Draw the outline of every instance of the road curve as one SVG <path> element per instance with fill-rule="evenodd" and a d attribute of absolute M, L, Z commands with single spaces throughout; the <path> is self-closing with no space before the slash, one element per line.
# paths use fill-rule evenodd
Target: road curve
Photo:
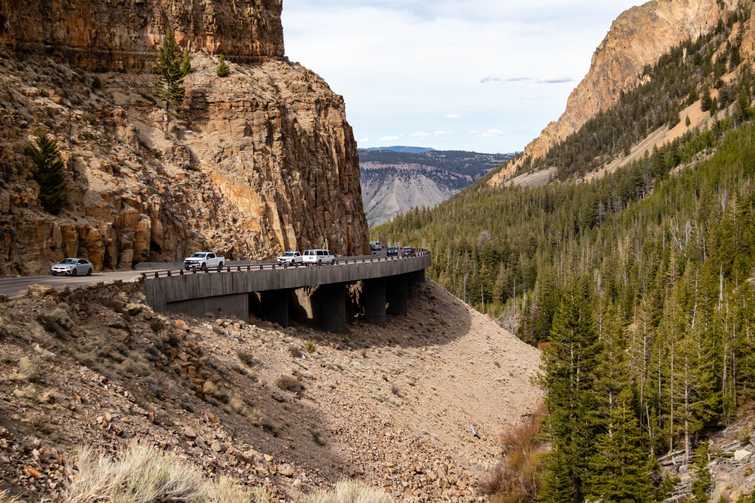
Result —
<path fill-rule="evenodd" d="M 93 273 L 91 276 L 80 276 L 76 277 L 44 275 L 7 277 L 0 277 L 0 295 L 11 297 L 23 295 L 30 286 L 37 284 L 49 286 L 56 289 L 77 288 L 93 285 L 99 283 L 112 283 L 117 281 L 128 282 L 136 282 L 145 274 L 149 277 L 154 277 L 156 272 L 162 278 L 170 271 L 179 272 L 175 267 L 181 263 L 167 262 L 163 264 L 151 262 L 148 268 L 140 268 L 136 270 Z M 256 268 L 261 266 L 265 269 L 271 269 L 274 263 L 270 261 L 240 262 L 233 261 L 227 264 L 234 269 L 240 266 L 244 268 L 248 266 Z M 338 257 L 337 265 L 351 264 L 374 260 L 374 257 L 366 256 L 356 256 L 354 257 Z"/>

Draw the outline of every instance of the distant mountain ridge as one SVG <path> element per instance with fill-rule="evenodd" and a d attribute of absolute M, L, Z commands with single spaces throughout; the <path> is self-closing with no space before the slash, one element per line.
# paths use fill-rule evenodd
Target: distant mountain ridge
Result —
<path fill-rule="evenodd" d="M 363 204 L 369 225 L 377 225 L 388 221 L 395 216 L 417 207 L 434 207 L 475 182 L 497 167 L 501 166 L 512 158 L 513 154 L 490 154 L 461 151 L 440 151 L 427 148 L 398 146 L 392 147 L 359 149 Z"/>
<path fill-rule="evenodd" d="M 393 152 L 402 153 L 417 154 L 421 154 L 433 151 L 435 150 L 431 148 L 422 147 L 406 146 L 389 146 L 387 147 L 372 147 L 361 150 L 372 152 Z"/>

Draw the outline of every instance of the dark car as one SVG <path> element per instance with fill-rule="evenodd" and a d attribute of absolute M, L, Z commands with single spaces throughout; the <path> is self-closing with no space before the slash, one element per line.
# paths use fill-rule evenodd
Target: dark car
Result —
<path fill-rule="evenodd" d="M 409 247 L 403 247 L 401 250 L 401 255 L 407 257 L 414 257 L 417 255 L 416 250 L 415 248 Z"/>
<path fill-rule="evenodd" d="M 399 256 L 399 248 L 397 247 L 388 247 L 387 250 L 387 256 L 392 257 Z"/>

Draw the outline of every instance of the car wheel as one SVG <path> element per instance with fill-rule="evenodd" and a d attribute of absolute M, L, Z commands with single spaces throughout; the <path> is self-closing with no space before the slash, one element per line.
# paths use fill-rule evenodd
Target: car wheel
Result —
<path fill-rule="evenodd" d="M 224 264 L 221 262 L 218 266 L 218 272 L 221 272 Z"/>
<path fill-rule="evenodd" d="M 92 274 L 92 268 L 90 267 L 87 272 L 87 276 L 91 276 Z"/>
<path fill-rule="evenodd" d="M 78 274 L 77 268 L 73 268 L 75 269 L 72 269 L 71 276 L 77 276 Z"/>
<path fill-rule="evenodd" d="M 317 265 L 320 266 L 322 265 L 322 261 L 320 260 L 318 260 Z"/>
<path fill-rule="evenodd" d="M 204 263 L 201 265 L 201 269 L 203 272 L 207 272 L 208 269 L 206 263 Z"/>

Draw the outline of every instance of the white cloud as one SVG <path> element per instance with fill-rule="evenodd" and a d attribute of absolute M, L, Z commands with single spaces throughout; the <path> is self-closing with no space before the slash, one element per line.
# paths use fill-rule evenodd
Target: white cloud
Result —
<path fill-rule="evenodd" d="M 345 97 L 348 117 L 358 136 L 383 141 L 399 124 L 406 137 L 415 132 L 434 132 L 454 118 L 454 129 L 485 131 L 492 122 L 505 134 L 496 136 L 446 134 L 423 137 L 429 147 L 505 152 L 519 149 L 538 134 L 546 124 L 561 115 L 571 88 L 588 70 L 592 53 L 604 36 L 614 18 L 624 9 L 643 0 L 505 0 L 287 0 L 284 4 L 284 27 L 287 56 L 319 73 L 335 91 Z M 480 85 L 481 81 L 491 84 L 508 82 L 517 85 Z M 547 69 L 547 74 L 539 74 L 538 69 Z"/>
<path fill-rule="evenodd" d="M 491 128 L 481 131 L 480 135 L 487 138 L 492 137 L 498 137 L 505 136 L 506 133 L 502 130 L 497 128 Z"/>
<path fill-rule="evenodd" d="M 388 136 L 384 136 L 380 137 L 379 141 L 382 142 L 392 142 L 400 139 L 401 137 L 397 135 L 386 135 Z"/>

